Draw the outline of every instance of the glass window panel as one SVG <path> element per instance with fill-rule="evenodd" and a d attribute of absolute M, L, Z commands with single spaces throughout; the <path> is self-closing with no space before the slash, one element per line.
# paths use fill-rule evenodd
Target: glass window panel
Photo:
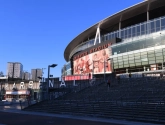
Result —
<path fill-rule="evenodd" d="M 160 31 L 160 20 L 156 20 L 156 32 L 159 31 Z"/>
<path fill-rule="evenodd" d="M 129 58 L 129 60 L 134 60 L 134 58 Z"/>
<path fill-rule="evenodd" d="M 128 58 L 124 58 L 123 61 L 128 61 Z"/>
<path fill-rule="evenodd" d="M 158 56 L 160 57 L 156 57 L 156 60 L 163 60 L 163 56 Z"/>
<path fill-rule="evenodd" d="M 114 69 L 118 69 L 118 66 L 114 66 Z"/>
<path fill-rule="evenodd" d="M 111 34 L 109 34 L 109 41 L 111 38 Z"/>
<path fill-rule="evenodd" d="M 140 25 L 138 25 L 137 28 L 137 36 L 141 35 L 140 34 Z"/>
<path fill-rule="evenodd" d="M 162 53 L 155 53 L 155 56 L 162 56 Z"/>
<path fill-rule="evenodd" d="M 150 54 L 154 54 L 156 52 L 152 51 L 148 51 L 148 56 Z"/>
<path fill-rule="evenodd" d="M 148 61 L 148 58 L 141 58 L 141 61 L 145 62 L 143 61 Z"/>
<path fill-rule="evenodd" d="M 146 52 L 141 52 L 141 55 L 146 55 L 148 53 Z"/>
<path fill-rule="evenodd" d="M 149 64 L 154 64 L 155 62 L 155 60 L 151 61 L 149 61 Z"/>
<path fill-rule="evenodd" d="M 125 29 L 125 38 L 127 38 L 127 29 Z"/>
<path fill-rule="evenodd" d="M 149 62 L 151 59 L 152 61 L 155 60 L 155 56 L 154 58 L 152 57 L 148 58 Z"/>
<path fill-rule="evenodd" d="M 140 56 L 135 56 L 135 59 L 140 59 Z"/>
<path fill-rule="evenodd" d="M 141 58 L 147 58 L 147 55 L 141 55 Z"/>
<path fill-rule="evenodd" d="M 124 67 L 129 67 L 129 64 L 124 64 Z"/>
<path fill-rule="evenodd" d="M 122 57 L 127 59 L 128 57 L 129 56 L 124 56 Z"/>
<path fill-rule="evenodd" d="M 156 48 L 155 53 L 161 53 L 162 51 L 162 49 L 157 49 Z"/>
<path fill-rule="evenodd" d="M 144 35 L 145 33 L 145 24 L 141 24 L 141 35 Z"/>
<path fill-rule="evenodd" d="M 130 64 L 130 66 L 135 66 L 135 63 L 131 63 L 133 64 Z"/>
<path fill-rule="evenodd" d="M 121 33 L 121 38 L 124 38 L 124 30 L 122 30 Z"/>
<path fill-rule="evenodd" d="M 128 31 L 128 37 L 130 38 L 132 33 L 131 32 L 131 28 L 129 28 Z"/>
<path fill-rule="evenodd" d="M 134 54 L 130 54 L 129 57 L 134 57 Z"/>
<path fill-rule="evenodd" d="M 165 28 L 165 18 L 161 19 L 161 30 L 164 30 Z"/>
<path fill-rule="evenodd" d="M 119 68 L 123 68 L 123 65 L 119 65 Z"/>
<path fill-rule="evenodd" d="M 136 67 L 137 66 L 141 65 L 141 63 L 135 63 Z"/>
<path fill-rule="evenodd" d="M 165 52 L 165 48 L 161 49 Z"/>
<path fill-rule="evenodd" d="M 118 65 L 123 65 L 123 62 L 119 62 Z"/>
<path fill-rule="evenodd" d="M 142 65 L 147 65 L 148 63 L 148 61 L 144 62 L 142 62 Z"/>
<path fill-rule="evenodd" d="M 132 37 L 136 36 L 136 28 L 134 27 L 132 27 Z"/>
<path fill-rule="evenodd" d="M 123 59 L 122 56 L 118 56 L 118 60 L 121 59 Z"/>
<path fill-rule="evenodd" d="M 154 21 L 150 23 L 151 31 L 151 33 L 155 32 L 155 28 Z"/>
<path fill-rule="evenodd" d="M 124 64 L 129 64 L 128 61 L 124 61 Z"/>
<path fill-rule="evenodd" d="M 148 54 L 148 57 L 155 57 L 155 54 Z"/>
<path fill-rule="evenodd" d="M 140 53 L 134 53 L 135 58 L 136 56 L 140 56 Z"/>
<path fill-rule="evenodd" d="M 113 60 L 114 63 L 119 62 L 117 60 Z"/>
<path fill-rule="evenodd" d="M 113 58 L 113 60 L 117 60 L 117 58 Z"/>
<path fill-rule="evenodd" d="M 156 63 L 162 63 L 164 61 L 162 60 L 156 60 Z"/>
<path fill-rule="evenodd" d="M 129 60 L 129 63 L 134 63 L 134 60 Z"/>
<path fill-rule="evenodd" d="M 115 63 L 112 65 L 117 66 L 118 66 L 118 63 Z"/>
<path fill-rule="evenodd" d="M 141 62 L 140 58 L 139 60 L 135 60 L 135 62 Z"/>
<path fill-rule="evenodd" d="M 115 38 L 118 37 L 117 32 L 113 33 L 115 34 Z"/>
<path fill-rule="evenodd" d="M 114 33 L 112 33 L 112 39 L 115 37 Z"/>
<path fill-rule="evenodd" d="M 118 62 L 122 62 L 124 60 L 119 59 L 121 60 L 118 59 Z"/>

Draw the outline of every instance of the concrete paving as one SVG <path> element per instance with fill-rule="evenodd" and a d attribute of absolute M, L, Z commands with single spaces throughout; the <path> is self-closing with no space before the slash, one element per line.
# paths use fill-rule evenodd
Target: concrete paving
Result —
<path fill-rule="evenodd" d="M 83 122 L 84 124 L 89 123 L 87 122 L 92 122 L 96 124 L 93 125 L 99 124 L 98 123 L 103 123 L 100 125 L 103 125 L 104 122 L 105 123 L 109 123 L 111 125 L 159 125 L 161 124 L 147 123 L 137 122 L 122 120 L 111 119 L 101 118 L 92 117 L 84 116 L 76 116 L 72 115 L 60 114 L 44 113 L 38 112 L 25 111 L 21 110 L 21 108 L 20 104 L 12 104 L 10 105 L 4 106 L 0 106 L 0 111 L 1 113 L 7 113 L 13 117 L 14 117 L 16 116 L 12 114 L 17 114 L 18 116 L 19 117 L 23 115 L 25 115 L 24 119 L 29 118 L 30 121 L 30 119 L 33 117 L 29 117 L 30 116 L 28 115 L 35 117 L 39 117 L 37 116 L 43 117 L 42 120 L 45 118 L 46 119 L 47 117 L 51 118 L 52 122 L 52 123 L 56 122 L 55 120 L 54 122 L 55 118 L 58 122 L 59 119 L 67 120 L 65 119 L 71 119 L 69 120 L 70 122 L 74 121 L 78 121 L 75 124 L 79 121 Z M 0 123 L 4 124 L 6 124 L 1 122 L 1 119 L 0 119 Z M 66 123 L 69 124 L 71 123 Z M 80 125 L 79 122 L 78 124 Z M 1 115 L 2 116 L 4 114 Z M 27 117 L 25 116 L 29 116 Z M 54 119 L 53 121 L 53 117 Z M 65 125 L 64 123 L 63 125 Z M 8 114 L 5 114 L 6 115 Z M 85 122 L 86 120 L 86 123 Z M 42 122 L 41 123 L 42 125 Z"/>

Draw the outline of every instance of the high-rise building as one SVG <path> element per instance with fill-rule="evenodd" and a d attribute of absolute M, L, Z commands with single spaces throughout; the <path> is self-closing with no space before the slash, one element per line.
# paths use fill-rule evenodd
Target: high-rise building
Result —
<path fill-rule="evenodd" d="M 22 78 L 23 66 L 20 62 L 8 62 L 7 65 L 7 73 L 8 77 L 13 78 Z"/>
<path fill-rule="evenodd" d="M 28 72 L 23 72 L 22 77 L 23 80 L 29 80 L 30 78 L 30 73 Z"/>
<path fill-rule="evenodd" d="M 42 76 L 42 69 L 31 69 L 32 80 L 37 81 L 39 81 L 39 78 L 37 78 Z"/>

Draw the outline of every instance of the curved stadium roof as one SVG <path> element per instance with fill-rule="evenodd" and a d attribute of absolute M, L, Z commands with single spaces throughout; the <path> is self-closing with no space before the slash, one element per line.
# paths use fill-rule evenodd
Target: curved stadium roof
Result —
<path fill-rule="evenodd" d="M 82 43 L 82 41 L 87 41 L 88 38 L 94 38 L 95 36 L 98 25 L 100 24 L 101 33 L 103 34 L 106 33 L 114 31 L 119 29 L 119 22 L 121 22 L 121 28 L 127 27 L 131 24 L 129 21 L 129 19 L 136 17 L 138 17 L 138 15 L 144 16 L 146 22 L 147 18 L 147 16 L 146 12 L 161 7 L 165 5 L 165 0 L 147 0 L 149 1 L 144 1 L 142 2 L 125 9 L 111 16 L 110 16 L 95 24 L 81 33 L 70 42 L 66 48 L 64 52 L 64 57 L 66 61 L 68 61 L 70 60 L 69 57 L 70 54 L 75 47 Z M 135 24 L 137 23 L 135 19 L 133 20 Z M 143 22 L 143 20 L 140 21 Z"/>

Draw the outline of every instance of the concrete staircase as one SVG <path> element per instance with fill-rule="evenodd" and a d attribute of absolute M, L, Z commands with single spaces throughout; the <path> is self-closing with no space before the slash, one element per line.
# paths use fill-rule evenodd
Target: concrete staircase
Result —
<path fill-rule="evenodd" d="M 120 80 L 120 84 L 114 83 L 108 90 L 106 83 L 102 83 L 92 86 L 86 88 L 78 92 L 73 92 L 53 100 L 49 100 L 41 102 L 24 109 L 28 111 L 34 111 L 54 113 L 67 114 L 80 115 L 84 115 L 98 117 L 102 117 L 118 119 L 134 120 L 150 122 L 165 123 L 165 83 L 164 79 L 156 78 L 141 78 L 135 79 L 126 79 Z"/>

